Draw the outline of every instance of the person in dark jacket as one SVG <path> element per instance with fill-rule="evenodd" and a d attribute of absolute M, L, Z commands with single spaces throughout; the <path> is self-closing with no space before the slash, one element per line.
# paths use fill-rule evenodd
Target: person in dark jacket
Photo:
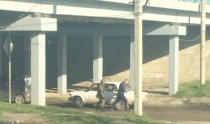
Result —
<path fill-rule="evenodd" d="M 98 104 L 97 102 L 96 110 L 103 110 L 105 104 L 104 91 L 104 80 L 101 80 L 101 81 L 97 88 L 97 97 L 99 100 Z"/>
<path fill-rule="evenodd" d="M 128 84 L 128 80 L 126 78 L 121 84 L 120 82 L 119 91 L 118 89 L 117 99 L 113 105 L 112 104 L 112 109 L 110 110 L 114 110 L 116 106 L 116 103 L 120 100 L 122 100 L 125 104 L 125 110 L 126 112 L 128 108 L 127 107 L 127 100 L 124 94 L 126 91 L 126 85 Z"/>

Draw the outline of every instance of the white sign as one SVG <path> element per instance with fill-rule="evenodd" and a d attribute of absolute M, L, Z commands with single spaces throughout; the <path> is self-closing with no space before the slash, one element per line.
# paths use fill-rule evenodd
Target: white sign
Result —
<path fill-rule="evenodd" d="M 5 40 L 4 45 L 3 43 L 3 48 L 6 54 L 9 55 L 9 51 L 10 53 L 9 48 L 9 39 L 8 36 Z"/>
<path fill-rule="evenodd" d="M 7 37 L 5 40 L 4 45 L 3 43 L 3 48 L 6 54 L 8 55 L 10 54 L 8 53 L 13 51 L 13 43 L 11 42 L 9 42 L 9 38 Z M 10 43 L 10 44 L 9 45 L 9 43 Z"/>

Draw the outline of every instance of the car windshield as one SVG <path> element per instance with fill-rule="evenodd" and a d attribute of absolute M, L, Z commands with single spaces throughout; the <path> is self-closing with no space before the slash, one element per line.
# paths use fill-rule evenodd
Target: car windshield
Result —
<path fill-rule="evenodd" d="M 98 84 L 92 84 L 92 86 L 87 90 L 97 91 Z"/>
<path fill-rule="evenodd" d="M 107 91 L 117 91 L 118 90 L 115 84 L 105 84 L 104 86 L 104 90 Z M 92 86 L 86 91 L 97 91 L 98 85 L 99 84 L 92 84 Z"/>

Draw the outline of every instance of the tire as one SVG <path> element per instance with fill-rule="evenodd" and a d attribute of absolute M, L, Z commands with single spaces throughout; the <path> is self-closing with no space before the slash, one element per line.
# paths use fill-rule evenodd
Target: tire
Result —
<path fill-rule="evenodd" d="M 25 103 L 25 99 L 24 96 L 19 94 L 20 95 L 16 95 L 14 99 L 14 102 L 17 104 L 24 104 Z"/>
<path fill-rule="evenodd" d="M 73 101 L 74 105 L 78 108 L 82 108 L 84 104 L 81 98 L 79 97 L 75 97 Z"/>
<path fill-rule="evenodd" d="M 119 100 L 116 104 L 116 109 L 122 111 L 126 110 L 125 109 L 125 102 L 121 100 Z"/>

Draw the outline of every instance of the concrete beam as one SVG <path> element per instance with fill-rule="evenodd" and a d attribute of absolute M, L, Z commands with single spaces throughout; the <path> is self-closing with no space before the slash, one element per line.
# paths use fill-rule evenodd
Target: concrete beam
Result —
<path fill-rule="evenodd" d="M 175 95 L 178 90 L 178 86 L 179 74 L 179 37 L 177 36 L 171 36 L 169 39 L 169 95 Z"/>
<path fill-rule="evenodd" d="M 172 0 L 165 2 L 165 0 L 148 0 L 150 1 L 146 0 L 143 0 L 143 5 L 147 7 L 163 8 L 170 9 L 184 10 L 187 11 L 199 11 L 200 9 L 200 7 L 198 3 L 189 2 L 182 0 Z M 114 3 L 123 4 L 127 4 L 128 6 L 128 4 L 132 5 L 133 0 L 97 0 L 100 1 Z M 210 6 L 208 5 L 207 5 L 208 7 Z M 207 11 L 210 12 L 210 10 Z"/>
<path fill-rule="evenodd" d="M 6 0 L 8 1 L 1 0 L 0 3 L 0 10 L 16 11 L 31 12 L 49 13 L 54 14 L 63 12 L 61 11 L 62 7 L 65 8 L 69 8 L 67 7 L 71 4 L 75 6 L 77 2 L 77 5 L 82 5 L 80 4 L 86 3 L 86 7 L 87 6 L 89 2 L 91 4 L 95 3 L 99 3 L 100 5 L 103 1 L 104 5 L 110 5 L 110 3 L 114 3 L 123 4 L 127 5 L 131 7 L 131 4 L 132 0 L 93 0 L 89 0 L 83 1 L 79 0 L 75 2 L 76 1 L 67 1 L 63 0 L 55 1 L 43 0 L 41 4 L 38 0 L 32 0 L 28 1 L 28 0 L 15 1 L 11 0 Z M 147 8 L 148 7 L 162 8 L 179 10 L 190 11 L 194 11 L 198 12 L 200 9 L 199 4 L 197 3 L 188 2 L 171 0 L 166 3 L 165 0 L 157 0 L 159 1 L 154 0 L 150 0 L 148 4 L 147 0 L 143 0 L 143 6 L 144 4 Z M 207 9 L 208 14 L 210 11 L 210 9 Z M 209 8 L 209 5 L 207 5 L 207 8 Z M 105 4 L 104 2 L 108 2 L 106 3 Z M 66 6 L 63 5 L 65 4 Z M 45 9 L 40 9 L 43 8 Z"/>
<path fill-rule="evenodd" d="M 155 27 L 146 28 L 144 31 L 144 35 L 185 35 L 187 34 L 186 27 L 186 26 L 170 25 L 165 25 L 161 26 Z"/>
<path fill-rule="evenodd" d="M 94 83 L 98 83 L 102 80 L 103 76 L 103 36 L 101 35 L 96 35 L 94 36 L 93 45 L 93 81 Z"/>
<path fill-rule="evenodd" d="M 130 21 L 134 19 L 133 12 L 133 6 L 128 3 L 132 1 L 108 0 L 99 0 L 101 1 L 95 0 L 96 1 L 90 0 L 73 0 L 69 1 L 63 0 L 55 0 L 51 1 L 47 0 L 43 0 L 41 4 L 38 0 L 29 0 L 31 1 L 25 0 L 18 1 L 8 0 L 0 0 L 0 10 L 13 11 L 26 12 L 31 13 L 33 12 L 50 14 L 57 15 L 69 15 L 73 16 L 92 17 L 104 18 L 115 19 L 121 19 Z M 200 24 L 200 8 L 199 4 L 195 3 L 186 2 L 180 1 L 171 1 L 165 2 L 165 0 L 148 0 L 144 0 L 144 12 L 143 19 L 149 21 L 173 22 L 175 23 L 196 24 Z M 210 24 L 210 16 L 208 16 L 210 12 L 210 6 L 207 6 L 207 19 L 207 24 Z"/>
<path fill-rule="evenodd" d="M 62 31 L 61 32 L 69 33 L 69 35 L 101 35 L 99 34 L 108 35 L 131 35 L 131 33 L 133 30 L 132 25 L 130 26 L 99 26 L 101 27 L 97 26 L 91 27 L 90 26 L 76 27 L 70 27 L 66 26 L 61 28 Z M 144 35 L 186 35 L 186 26 L 165 25 L 153 26 L 151 24 L 151 27 L 144 26 Z"/>
<path fill-rule="evenodd" d="M 25 35 L 24 38 L 24 73 L 25 75 L 29 75 L 30 77 L 31 73 L 31 64 L 30 66 L 31 60 L 31 50 L 30 37 Z"/>
<path fill-rule="evenodd" d="M 45 77 L 46 77 L 45 54 L 46 54 L 45 47 L 46 40 L 45 39 L 45 34 L 43 33 L 36 33 L 31 36 L 31 69 L 32 87 L 32 93 L 31 104 L 36 105 L 45 106 L 45 85 L 46 81 Z"/>
<path fill-rule="evenodd" d="M 57 84 L 57 88 L 59 93 L 66 94 L 67 92 L 67 37 L 68 39 L 67 35 L 59 35 L 58 42 L 58 71 Z"/>
<path fill-rule="evenodd" d="M 6 26 L 3 26 L 3 28 L 0 28 L 0 31 L 57 31 L 57 19 L 53 18 L 46 18 L 38 17 L 34 17 L 26 16 L 28 17 L 24 17 L 20 19 L 19 19 L 13 23 Z"/>
<path fill-rule="evenodd" d="M 99 1 L 106 2 L 117 3 L 124 4 L 128 4 L 134 2 L 131 0 L 122 0 L 124 1 L 120 0 L 97 0 Z"/>

